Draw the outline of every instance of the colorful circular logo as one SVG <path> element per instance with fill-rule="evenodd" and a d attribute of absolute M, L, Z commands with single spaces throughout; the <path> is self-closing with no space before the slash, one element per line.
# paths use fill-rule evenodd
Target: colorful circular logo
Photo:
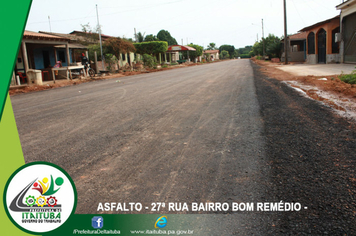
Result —
<path fill-rule="evenodd" d="M 25 165 L 16 170 L 9 179 L 5 187 L 4 194 L 4 207 L 8 216 L 13 223 L 22 230 L 29 233 L 40 234 L 51 231 L 59 227 L 66 222 L 70 215 L 74 213 L 76 207 L 77 195 L 74 183 L 68 174 L 61 168 L 53 164 L 45 162 L 34 162 Z"/>

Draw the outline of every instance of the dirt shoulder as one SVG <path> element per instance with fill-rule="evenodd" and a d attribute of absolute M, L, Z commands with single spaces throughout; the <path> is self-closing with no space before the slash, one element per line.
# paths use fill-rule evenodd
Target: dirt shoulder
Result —
<path fill-rule="evenodd" d="M 261 117 L 264 123 L 264 137 L 266 137 L 266 157 L 270 166 L 270 178 L 267 201 L 300 202 L 304 208 L 298 212 L 276 212 L 275 216 L 278 220 L 274 223 L 275 227 L 269 229 L 268 235 L 356 235 L 356 208 L 354 201 L 356 194 L 355 184 L 356 180 L 356 156 L 355 152 L 356 144 L 356 128 L 354 123 L 332 114 L 330 109 L 302 96 L 296 92 L 287 84 L 267 76 L 260 72 L 270 67 L 259 68 L 254 63 L 256 92 L 261 110 Z"/>
<path fill-rule="evenodd" d="M 10 96 L 20 94 L 31 92 L 40 91 L 56 88 L 72 86 L 83 83 L 92 82 L 100 80 L 110 79 L 141 74 L 143 74 L 162 71 L 175 69 L 193 66 L 203 65 L 209 63 L 191 63 L 189 64 L 183 64 L 179 65 L 169 66 L 167 68 L 151 69 L 146 68 L 146 69 L 139 71 L 131 71 L 116 73 L 108 74 L 104 76 L 100 75 L 95 77 L 95 79 L 84 79 L 76 78 L 72 80 L 56 80 L 56 82 L 50 81 L 44 81 L 42 85 L 22 86 L 18 86 L 10 87 L 9 92 Z M 211 63 L 216 63 L 221 61 L 216 61 L 214 62 L 208 62 Z"/>
<path fill-rule="evenodd" d="M 263 61 L 252 59 L 253 62 L 261 67 L 260 70 L 266 76 L 282 81 L 284 81 L 309 97 L 325 104 L 335 109 L 340 114 L 347 113 L 346 117 L 351 117 L 356 118 L 356 85 L 347 84 L 339 79 L 340 75 L 324 76 L 297 76 L 291 73 L 279 69 L 280 63 L 274 63 L 267 61 Z"/>

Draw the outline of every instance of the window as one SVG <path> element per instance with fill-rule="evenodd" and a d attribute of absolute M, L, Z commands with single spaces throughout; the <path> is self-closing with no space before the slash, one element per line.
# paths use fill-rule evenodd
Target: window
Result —
<path fill-rule="evenodd" d="M 336 42 L 335 38 L 336 40 L 336 34 L 339 33 L 340 33 L 340 27 L 338 27 L 332 31 L 332 51 L 333 55 L 335 52 L 335 54 L 339 53 L 339 44 L 340 43 Z"/>
<path fill-rule="evenodd" d="M 64 51 L 58 51 L 58 58 L 62 63 L 66 63 L 66 59 Z"/>
<path fill-rule="evenodd" d="M 308 54 L 315 54 L 315 35 L 312 31 L 308 36 Z"/>
<path fill-rule="evenodd" d="M 126 56 L 125 55 L 127 54 L 122 54 L 122 60 L 126 60 Z"/>

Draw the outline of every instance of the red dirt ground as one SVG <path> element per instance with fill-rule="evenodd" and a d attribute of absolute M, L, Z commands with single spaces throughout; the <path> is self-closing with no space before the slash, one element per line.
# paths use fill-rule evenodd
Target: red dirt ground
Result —
<path fill-rule="evenodd" d="M 338 106 L 333 102 L 319 96 L 316 93 L 317 90 L 328 92 L 337 96 L 341 100 L 348 99 L 356 103 L 356 85 L 353 85 L 343 82 L 339 79 L 339 75 L 329 76 L 296 76 L 290 73 L 281 70 L 275 67 L 280 64 L 274 63 L 268 61 L 264 61 L 253 59 L 252 61 L 260 66 L 263 73 L 269 77 L 274 78 L 281 81 L 296 81 L 302 84 L 315 87 L 315 89 L 306 90 L 302 88 L 308 95 L 310 97 L 316 100 L 326 103 L 332 107 L 339 110 L 343 110 L 343 108 Z M 318 80 L 322 78 L 327 78 L 327 80 Z"/>

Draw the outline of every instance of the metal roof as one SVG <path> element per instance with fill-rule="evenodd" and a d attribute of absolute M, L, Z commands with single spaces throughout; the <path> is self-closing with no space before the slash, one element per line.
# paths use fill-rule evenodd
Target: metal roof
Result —
<path fill-rule="evenodd" d="M 31 39 L 48 40 L 66 41 L 69 41 L 69 39 L 67 38 L 51 35 L 46 34 L 42 33 L 39 33 L 25 30 L 24 33 L 23 38 L 26 39 Z"/>
<path fill-rule="evenodd" d="M 192 47 L 188 46 L 178 45 L 171 45 L 173 46 L 169 46 L 167 51 L 196 51 L 196 49 Z"/>
<path fill-rule="evenodd" d="M 209 54 L 214 53 L 219 53 L 219 50 L 205 50 L 204 53 L 211 53 Z"/>

